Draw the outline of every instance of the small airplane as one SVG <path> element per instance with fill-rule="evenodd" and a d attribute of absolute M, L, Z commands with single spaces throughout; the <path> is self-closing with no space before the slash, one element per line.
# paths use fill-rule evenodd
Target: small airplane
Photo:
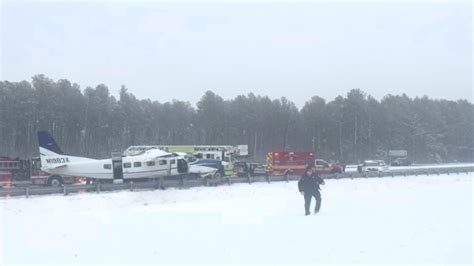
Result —
<path fill-rule="evenodd" d="M 112 181 L 114 178 L 113 164 L 119 164 L 114 167 L 123 170 L 123 180 L 138 179 L 146 179 L 187 174 L 192 173 L 189 169 L 187 161 L 181 156 L 163 151 L 158 149 L 149 149 L 133 156 L 125 156 L 121 157 L 121 166 L 119 161 L 113 161 L 112 158 L 99 160 L 83 157 L 72 156 L 64 154 L 50 133 L 46 131 L 38 131 L 38 137 L 39 147 L 42 170 L 53 175 L 64 176 L 77 176 L 95 180 L 108 180 Z M 197 174 L 201 176 L 206 173 L 212 173 L 215 169 L 211 168 L 205 169 L 201 168 L 196 170 Z"/>
<path fill-rule="evenodd" d="M 186 153 L 180 152 L 171 153 L 174 155 L 185 160 L 187 162 L 188 166 L 188 174 L 192 177 L 215 177 L 215 175 L 218 170 L 217 168 L 211 167 L 194 164 L 189 159 L 190 155 Z M 134 153 L 127 156 L 125 152 L 123 154 L 124 157 L 134 157 L 138 155 L 142 154 L 145 152 L 149 153 L 149 154 L 153 152 L 163 152 L 168 153 L 164 151 L 155 146 L 150 146 L 150 147 L 138 153 Z"/>

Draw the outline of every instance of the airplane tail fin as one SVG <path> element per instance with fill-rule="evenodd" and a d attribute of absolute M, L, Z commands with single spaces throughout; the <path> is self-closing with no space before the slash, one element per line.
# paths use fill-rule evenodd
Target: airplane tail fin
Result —
<path fill-rule="evenodd" d="M 41 157 L 42 156 L 54 156 L 61 155 L 65 154 L 63 152 L 52 136 L 48 131 L 38 131 L 37 135 L 38 135 L 39 148 Z"/>
<path fill-rule="evenodd" d="M 93 161 L 97 161 L 89 158 L 72 156 L 64 154 L 63 152 L 50 133 L 46 131 L 40 131 L 37 133 L 38 137 L 39 147 L 41 163 L 41 169 L 49 173 L 57 173 L 58 169 L 67 167 L 71 163 L 75 163 Z"/>

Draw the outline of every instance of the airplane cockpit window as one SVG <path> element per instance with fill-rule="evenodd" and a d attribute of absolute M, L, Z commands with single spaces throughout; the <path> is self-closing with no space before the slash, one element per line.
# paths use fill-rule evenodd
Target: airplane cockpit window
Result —
<path fill-rule="evenodd" d="M 142 163 L 140 162 L 134 162 L 133 165 L 133 167 L 141 167 L 142 165 Z"/>
<path fill-rule="evenodd" d="M 128 162 L 123 164 L 123 168 L 131 168 L 131 164 L 132 163 Z"/>
<path fill-rule="evenodd" d="M 145 164 L 148 166 L 154 166 L 155 165 L 155 161 L 149 161 Z"/>
<path fill-rule="evenodd" d="M 176 163 L 175 159 L 171 159 L 173 160 L 170 160 L 170 164 L 175 164 Z"/>
<path fill-rule="evenodd" d="M 103 167 L 105 169 L 112 169 L 112 165 L 110 164 L 104 164 Z"/>
<path fill-rule="evenodd" d="M 159 165 L 167 165 L 167 160 L 159 160 Z"/>

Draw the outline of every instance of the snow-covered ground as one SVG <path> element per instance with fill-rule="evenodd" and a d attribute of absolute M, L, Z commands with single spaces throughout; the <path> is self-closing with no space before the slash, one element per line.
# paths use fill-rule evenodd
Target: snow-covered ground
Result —
<path fill-rule="evenodd" d="M 474 163 L 454 163 L 452 164 L 437 164 L 421 165 L 401 166 L 388 166 L 388 171 L 410 170 L 423 169 L 445 168 L 455 168 L 470 167 L 474 167 Z M 357 165 L 347 165 L 346 168 L 346 172 L 357 172 Z"/>
<path fill-rule="evenodd" d="M 296 182 L 260 183 L 159 191 L 126 192 L 67 196 L 46 196 L 0 200 L 0 265 L 21 264 L 125 264 L 220 263 L 284 264 L 317 263 L 460 263 L 471 264 L 473 260 L 473 230 L 472 226 L 473 188 L 473 174 L 434 176 L 328 180 L 322 191 L 323 199 L 321 213 L 303 217 L 303 198 L 297 191 Z"/>

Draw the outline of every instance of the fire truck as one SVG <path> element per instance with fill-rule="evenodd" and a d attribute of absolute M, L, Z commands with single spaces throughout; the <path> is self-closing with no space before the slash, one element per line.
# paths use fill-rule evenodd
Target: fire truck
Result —
<path fill-rule="evenodd" d="M 269 175 L 277 175 L 275 176 L 284 175 L 286 176 L 291 175 L 303 175 L 307 167 L 312 167 L 314 171 L 318 172 L 320 174 L 330 174 L 343 173 L 345 170 L 345 165 L 341 164 L 331 164 L 321 159 L 315 159 L 315 155 L 313 152 L 303 151 L 275 151 L 267 154 L 266 159 L 266 168 Z"/>
<path fill-rule="evenodd" d="M 314 153 L 305 151 L 275 151 L 267 154 L 266 159 L 266 168 L 270 175 L 280 176 L 282 175 L 286 176 L 291 175 L 303 175 L 307 167 L 314 167 Z"/>
<path fill-rule="evenodd" d="M 41 162 L 39 156 L 31 159 L 24 159 L 4 157 L 0 157 L 0 186 L 5 187 L 9 187 L 22 184 L 31 185 L 61 186 L 63 184 L 71 184 L 81 182 L 83 178 L 73 177 L 66 177 L 55 175 L 51 175 L 41 170 Z"/>

